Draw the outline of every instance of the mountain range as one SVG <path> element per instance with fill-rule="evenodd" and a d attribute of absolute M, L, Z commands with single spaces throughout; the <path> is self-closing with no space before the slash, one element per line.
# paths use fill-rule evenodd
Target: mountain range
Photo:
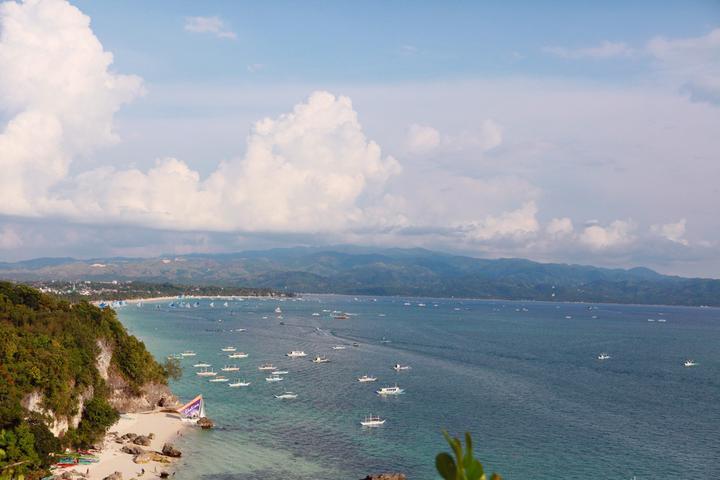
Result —
<path fill-rule="evenodd" d="M 615 269 L 569 264 L 542 263 L 516 258 L 486 259 L 441 253 L 422 249 L 385 249 L 340 246 L 336 247 L 300 247 L 222 254 L 195 254 L 146 258 L 106 258 L 81 260 L 70 258 L 42 258 L 12 263 L 0 263 L 0 278 L 18 281 L 67 280 L 170 282 L 191 285 L 215 285 L 261 287 L 300 293 L 304 292 L 373 295 L 487 298 L 526 300 L 720 306 L 720 280 L 682 277 L 663 275 L 647 268 Z"/>

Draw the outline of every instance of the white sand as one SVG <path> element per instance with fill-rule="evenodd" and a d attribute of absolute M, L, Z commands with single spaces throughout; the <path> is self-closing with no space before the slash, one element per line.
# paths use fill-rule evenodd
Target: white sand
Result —
<path fill-rule="evenodd" d="M 61 473 L 66 470 L 74 470 L 84 473 L 89 470 L 89 479 L 100 480 L 116 471 L 121 472 L 125 480 L 133 478 L 159 478 L 160 471 L 173 471 L 173 464 L 165 464 L 154 462 L 143 464 L 137 464 L 133 462 L 133 455 L 121 452 L 122 445 L 116 442 L 109 434 L 104 440 L 102 452 L 98 456 L 100 460 L 98 463 L 61 470 L 55 473 Z M 150 446 L 141 446 L 144 450 L 160 452 L 166 442 L 173 442 L 188 424 L 181 422 L 179 415 L 161 412 L 151 412 L 153 413 L 123 414 L 118 422 L 110 428 L 108 432 L 117 432 L 118 436 L 128 433 L 134 433 L 140 435 L 155 434 Z M 140 477 L 143 467 L 146 473 Z"/>

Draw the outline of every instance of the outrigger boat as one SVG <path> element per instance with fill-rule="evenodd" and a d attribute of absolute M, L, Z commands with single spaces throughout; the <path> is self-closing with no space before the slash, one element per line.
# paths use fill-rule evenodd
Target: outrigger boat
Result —
<path fill-rule="evenodd" d="M 242 352 L 238 352 L 236 353 L 232 353 L 228 355 L 228 358 L 233 359 L 247 358 L 249 355 L 246 353 Z"/>
<path fill-rule="evenodd" d="M 362 383 L 373 382 L 377 381 L 377 377 L 370 376 L 366 374 L 358 378 L 357 381 Z"/>
<path fill-rule="evenodd" d="M 324 356 L 317 356 L 311 361 L 314 363 L 327 363 L 331 361 L 326 357 Z"/>
<path fill-rule="evenodd" d="M 228 384 L 228 386 L 232 388 L 243 387 L 249 386 L 251 383 L 252 382 L 247 382 L 242 380 L 238 380 L 238 381 L 231 383 Z"/>
<path fill-rule="evenodd" d="M 276 370 L 276 367 L 271 363 L 265 363 L 258 367 L 258 370 L 263 371 Z"/>
<path fill-rule="evenodd" d="M 391 387 L 383 387 L 376 391 L 377 394 L 382 396 L 391 395 L 398 395 L 404 393 L 404 389 L 399 388 L 396 383 L 396 385 Z"/>
<path fill-rule="evenodd" d="M 238 366 L 234 365 L 225 365 L 221 370 L 221 371 L 226 372 L 239 371 L 240 369 Z"/>
<path fill-rule="evenodd" d="M 380 426 L 384 424 L 386 420 L 382 419 L 378 416 L 371 416 L 373 415 L 366 417 L 360 423 L 362 426 L 367 427 L 376 427 Z"/>
<path fill-rule="evenodd" d="M 285 355 L 291 358 L 295 358 L 304 357 L 308 355 L 303 351 L 296 351 L 294 350 L 290 352 Z"/>

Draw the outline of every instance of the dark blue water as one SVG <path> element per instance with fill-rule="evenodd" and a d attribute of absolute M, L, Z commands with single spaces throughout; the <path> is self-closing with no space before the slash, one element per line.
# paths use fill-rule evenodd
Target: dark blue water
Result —
<path fill-rule="evenodd" d="M 121 320 L 160 358 L 192 348 L 199 356 L 183 360 L 185 376 L 171 386 L 184 400 L 203 393 L 209 414 L 219 427 L 212 432 L 192 431 L 181 440 L 180 447 L 187 452 L 176 478 L 257 479 L 356 479 L 373 472 L 403 471 L 413 479 L 435 479 L 434 454 L 447 449 L 440 430 L 473 433 L 477 455 L 488 469 L 511 479 L 595 479 L 720 478 L 720 309 L 509 302 L 461 300 L 307 296 L 301 301 L 232 300 L 227 308 L 204 301 L 199 309 L 177 309 L 127 306 L 119 311 Z M 241 366 L 241 372 L 226 376 L 253 381 L 251 387 L 236 389 L 195 376 L 192 363 L 209 361 L 218 369 L 231 361 Z M 267 361 L 290 371 L 285 381 L 270 385 L 256 366 Z M 395 398 L 381 398 L 373 392 L 380 386 L 396 383 L 407 392 Z M 362 429 L 358 421 L 371 412 L 388 420 L 382 428 Z M 227 360 L 219 348 L 232 344 L 251 355 L 247 359 Z M 283 354 L 292 349 L 306 350 L 309 358 L 290 360 Z M 355 379 L 366 372 L 380 377 L 378 383 L 360 384 Z M 287 390 L 300 394 L 296 400 L 282 401 L 272 395 Z M 353 313 L 348 320 L 337 320 L 322 309 Z M 332 363 L 316 365 L 309 360 L 315 354 L 327 355 Z M 390 368 L 396 363 L 411 364 L 411 371 L 397 373 Z M 334 351 L 333 344 L 358 342 L 360 346 Z M 682 367 L 688 357 L 700 363 L 695 368 Z M 272 309 L 280 305 L 284 319 L 278 320 Z M 611 360 L 598 361 L 598 353 L 609 352 Z"/>

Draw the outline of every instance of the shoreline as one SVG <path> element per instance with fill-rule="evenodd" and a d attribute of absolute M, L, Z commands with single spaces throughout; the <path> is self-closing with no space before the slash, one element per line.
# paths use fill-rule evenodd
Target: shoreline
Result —
<path fill-rule="evenodd" d="M 216 299 L 220 300 L 247 299 L 270 300 L 283 301 L 291 297 L 267 295 L 186 295 L 182 297 L 174 296 L 144 297 L 136 297 L 119 300 L 93 300 L 89 302 L 96 306 L 102 303 L 111 303 L 117 301 L 122 301 L 134 305 L 141 302 L 148 302 L 148 303 L 165 301 L 180 300 Z"/>
<path fill-rule="evenodd" d="M 142 476 L 146 478 L 160 478 L 160 472 L 168 472 L 171 476 L 175 470 L 177 458 L 162 456 L 168 462 L 149 461 L 145 463 L 138 463 L 134 461 L 136 455 L 123 452 L 122 448 L 127 445 L 137 447 L 147 452 L 161 452 L 165 443 L 173 443 L 181 436 L 189 424 L 182 422 L 178 414 L 157 410 L 150 412 L 122 414 L 119 420 L 109 428 L 102 440 L 101 449 L 97 454 L 98 462 L 87 465 L 81 465 L 56 469 L 53 473 L 58 478 L 65 472 L 76 472 L 91 480 L 101 480 L 116 472 L 120 472 L 125 480 Z M 135 445 L 131 440 L 119 443 L 118 439 L 127 433 L 153 437 L 148 446 Z"/>

